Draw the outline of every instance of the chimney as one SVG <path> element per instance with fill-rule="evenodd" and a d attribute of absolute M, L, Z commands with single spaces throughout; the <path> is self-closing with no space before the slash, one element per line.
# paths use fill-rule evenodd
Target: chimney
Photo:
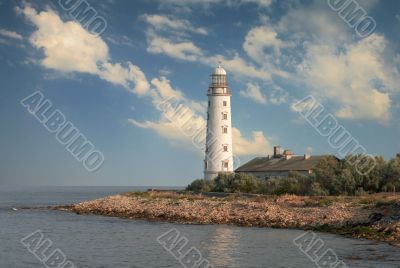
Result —
<path fill-rule="evenodd" d="M 286 149 L 288 150 L 284 150 L 283 153 L 283 157 L 287 160 L 291 159 L 294 155 L 293 151 Z"/>
<path fill-rule="evenodd" d="M 273 157 L 276 158 L 282 157 L 281 156 L 281 148 L 278 144 L 278 146 L 274 146 L 274 153 Z"/>

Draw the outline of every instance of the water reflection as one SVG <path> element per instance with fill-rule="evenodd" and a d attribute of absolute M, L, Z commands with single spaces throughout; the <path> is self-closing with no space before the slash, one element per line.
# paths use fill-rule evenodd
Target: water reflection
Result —
<path fill-rule="evenodd" d="M 216 267 L 231 267 L 229 268 L 239 267 L 237 258 L 238 248 L 240 239 L 239 238 L 240 233 L 238 229 L 231 228 L 227 226 L 219 226 L 208 234 L 208 239 L 203 244 L 203 250 L 204 256 L 208 259 L 210 263 Z"/>

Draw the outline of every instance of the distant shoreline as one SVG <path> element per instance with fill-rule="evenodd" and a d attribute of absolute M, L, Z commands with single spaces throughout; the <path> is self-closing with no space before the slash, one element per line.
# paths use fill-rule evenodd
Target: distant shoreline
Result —
<path fill-rule="evenodd" d="M 144 192 L 125 193 L 71 205 L 55 207 L 57 210 L 70 211 L 79 214 L 91 214 L 132 219 L 188 224 L 225 224 L 241 226 L 297 229 L 319 231 L 337 234 L 355 238 L 363 238 L 383 242 L 388 242 L 393 245 L 400 247 L 400 196 L 393 196 L 386 194 L 380 194 L 357 197 L 304 197 L 288 195 L 280 196 L 250 196 L 232 195 L 221 197 L 212 197 L 189 193 L 165 191 L 154 191 L 150 192 Z"/>

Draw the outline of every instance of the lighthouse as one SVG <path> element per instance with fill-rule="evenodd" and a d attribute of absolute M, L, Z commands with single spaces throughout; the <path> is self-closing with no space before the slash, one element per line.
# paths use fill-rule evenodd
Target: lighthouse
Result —
<path fill-rule="evenodd" d="M 214 179 L 220 172 L 233 172 L 232 132 L 231 111 L 231 92 L 228 84 L 226 71 L 221 66 L 217 66 L 211 76 L 211 80 L 208 91 L 207 131 L 205 156 L 204 165 L 204 175 L 205 179 Z"/>

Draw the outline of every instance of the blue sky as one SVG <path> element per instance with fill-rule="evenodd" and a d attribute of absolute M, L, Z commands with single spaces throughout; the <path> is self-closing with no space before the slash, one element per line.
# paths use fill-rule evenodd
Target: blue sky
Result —
<path fill-rule="evenodd" d="M 195 178 L 202 177 L 203 154 L 180 129 L 155 107 L 164 100 L 174 96 L 193 113 L 193 126 L 204 123 L 209 75 L 220 60 L 227 70 L 232 91 L 234 153 L 242 164 L 255 156 L 264 156 L 272 152 L 272 146 L 278 144 L 299 154 L 336 154 L 322 136 L 300 116 L 292 104 L 309 95 L 313 96 L 373 155 L 382 155 L 389 158 L 400 152 L 399 96 L 400 42 L 400 1 L 357 0 L 358 4 L 377 22 L 375 31 L 363 39 L 324 1 L 231 0 L 183 1 L 176 0 L 122 1 L 89 1 L 88 2 L 107 23 L 107 29 L 98 37 L 90 33 L 85 26 L 60 6 L 59 1 L 0 1 L 0 36 L 1 122 L 0 143 L 2 148 L 0 184 L 61 185 L 185 185 Z M 96 172 L 89 172 L 20 104 L 20 100 L 38 90 L 106 156 L 103 166 Z"/>

